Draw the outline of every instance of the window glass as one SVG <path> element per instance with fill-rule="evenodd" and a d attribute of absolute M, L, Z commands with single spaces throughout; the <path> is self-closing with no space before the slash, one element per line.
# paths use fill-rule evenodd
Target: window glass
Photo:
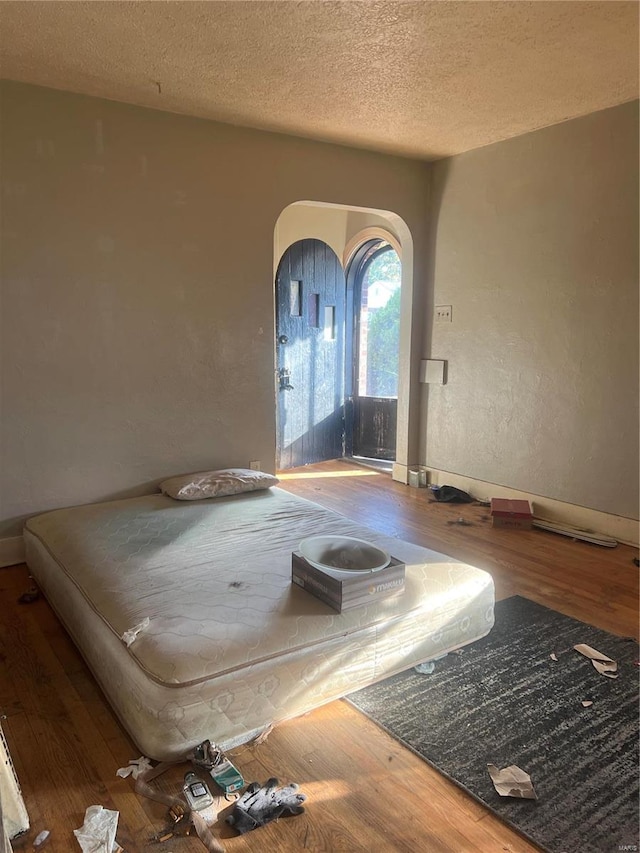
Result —
<path fill-rule="evenodd" d="M 359 319 L 359 351 L 358 392 L 361 396 L 384 397 L 397 397 L 401 279 L 401 262 L 395 250 L 390 247 L 375 254 L 366 265 L 362 280 Z"/>

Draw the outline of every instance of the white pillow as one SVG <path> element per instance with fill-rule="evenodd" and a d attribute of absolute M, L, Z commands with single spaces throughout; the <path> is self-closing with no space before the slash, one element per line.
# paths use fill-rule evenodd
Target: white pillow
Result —
<path fill-rule="evenodd" d="M 197 500 L 232 495 L 269 488 L 280 481 L 273 475 L 263 472 L 250 469 L 238 468 L 228 468 L 213 471 L 199 472 L 174 477 L 163 481 L 160 485 L 160 490 L 165 494 L 177 500 Z"/>

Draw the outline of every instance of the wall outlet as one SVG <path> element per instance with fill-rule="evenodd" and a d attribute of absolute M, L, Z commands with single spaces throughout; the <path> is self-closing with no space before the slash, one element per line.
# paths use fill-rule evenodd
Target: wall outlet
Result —
<path fill-rule="evenodd" d="M 446 322 L 451 323 L 452 321 L 452 305 L 441 305 L 439 306 L 435 306 L 435 322 L 440 323 Z"/>
<path fill-rule="evenodd" d="M 252 460 L 254 461 L 250 461 L 249 466 L 251 470 L 255 470 L 260 471 L 261 469 L 261 462 L 258 460 Z"/>

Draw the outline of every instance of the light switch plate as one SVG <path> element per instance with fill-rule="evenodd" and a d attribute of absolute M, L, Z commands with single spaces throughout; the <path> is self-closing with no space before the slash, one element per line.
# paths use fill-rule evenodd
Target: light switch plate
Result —
<path fill-rule="evenodd" d="M 435 322 L 440 323 L 452 323 L 452 305 L 441 305 L 439 306 L 435 306 Z"/>

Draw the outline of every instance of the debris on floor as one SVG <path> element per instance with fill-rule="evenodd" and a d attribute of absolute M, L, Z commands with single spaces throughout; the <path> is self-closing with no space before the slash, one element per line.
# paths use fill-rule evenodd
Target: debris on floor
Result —
<path fill-rule="evenodd" d="M 473 526 L 473 522 L 469 521 L 462 517 L 457 518 L 459 519 L 453 520 L 448 520 L 446 523 L 449 525 Z"/>
<path fill-rule="evenodd" d="M 39 599 L 40 595 L 39 589 L 32 578 L 29 578 L 30 582 L 28 590 L 21 595 L 18 599 L 18 603 L 23 604 L 29 604 Z"/>
<path fill-rule="evenodd" d="M 142 756 L 135 760 L 131 760 L 128 766 L 121 768 L 116 771 L 116 775 L 122 778 L 126 778 L 130 775 L 132 775 L 134 780 L 137 780 L 138 776 L 151 770 L 153 766 L 147 757 Z"/>
<path fill-rule="evenodd" d="M 194 832 L 210 853 L 224 853 L 224 847 L 213 833 L 213 827 L 233 793 L 238 797 L 226 822 L 233 826 L 242 834 L 284 816 L 301 814 L 306 796 L 299 792 L 299 786 L 294 783 L 280 787 L 277 779 L 272 777 L 263 786 L 254 781 L 241 796 L 239 791 L 245 784 L 241 774 L 216 744 L 206 740 L 199 744 L 185 757 L 195 769 L 185 774 L 181 797 L 164 793 L 148 784 L 170 768 L 175 767 L 177 763 L 161 762 L 155 766 L 144 756 L 129 762 L 128 766 L 119 769 L 116 774 L 123 778 L 133 776 L 136 793 L 169 806 L 166 825 L 152 837 L 151 842 L 163 844 L 171 839 L 187 836 Z M 205 774 L 209 775 L 225 793 L 216 798 L 202 779 Z M 95 847 L 95 853 L 112 853 L 105 848 Z"/>
<path fill-rule="evenodd" d="M 583 700 L 581 703 L 583 707 L 588 708 L 586 707 L 590 707 L 593 705 L 593 701 L 589 700 Z"/>
<path fill-rule="evenodd" d="M 495 788 L 499 796 L 532 799 L 537 799 L 530 777 L 527 773 L 517 766 L 513 765 L 500 769 L 496 766 L 488 763 L 487 768 Z"/>
<path fill-rule="evenodd" d="M 119 812 L 107 809 L 100 805 L 93 805 L 86 809 L 83 826 L 73 831 L 83 852 L 84 853 L 111 853 L 123 849 L 116 843 L 116 836 Z"/>
<path fill-rule="evenodd" d="M 154 842 L 163 843 L 171 838 L 189 835 L 191 834 L 192 824 L 191 815 L 188 809 L 176 803 L 168 812 L 168 821 L 167 825 L 155 834 L 151 840 Z"/>
<path fill-rule="evenodd" d="M 438 486 L 433 485 L 429 487 L 433 495 L 435 501 L 439 502 L 456 503 L 473 503 L 475 499 L 466 492 L 453 486 L 448 485 Z"/>
<path fill-rule="evenodd" d="M 274 729 L 274 725 L 269 725 L 252 740 L 252 744 L 256 746 L 264 743 Z"/>
<path fill-rule="evenodd" d="M 555 653 L 551 653 L 549 657 L 554 661 L 558 662 L 558 658 L 556 654 Z"/>
<path fill-rule="evenodd" d="M 206 783 L 193 771 L 189 771 L 184 775 L 183 793 L 188 805 L 192 811 L 200 811 L 207 808 L 213 804 L 213 797 Z M 177 804 L 170 808 L 170 815 L 174 817 L 178 812 Z"/>
<path fill-rule="evenodd" d="M 421 674 L 432 674 L 435 670 L 436 666 L 436 662 L 441 660 L 447 657 L 447 652 L 434 658 L 416 665 L 413 668 L 416 673 Z"/>
<path fill-rule="evenodd" d="M 176 823 L 183 819 L 185 815 L 185 811 L 183 807 L 175 803 L 169 810 L 169 817 Z"/>
<path fill-rule="evenodd" d="M 533 527 L 538 529 L 566 536 L 574 540 L 579 540 L 605 547 L 613 548 L 618 546 L 618 542 L 616 539 L 586 530 L 567 525 L 549 521 L 534 517 L 532 523 Z"/>
<path fill-rule="evenodd" d="M 214 835 L 211 828 L 199 812 L 195 811 L 191 813 L 191 819 L 197 835 L 200 840 L 210 853 L 224 853 L 225 849 Z"/>
<path fill-rule="evenodd" d="M 34 840 L 32 845 L 34 850 L 40 850 L 47 844 L 50 839 L 50 830 L 43 830 L 38 834 Z"/>
<path fill-rule="evenodd" d="M 214 835 L 211 827 L 216 823 L 220 811 L 227 803 L 222 795 L 215 800 L 210 796 L 211 805 L 199 811 L 176 795 L 166 794 L 150 785 L 151 781 L 179 763 L 162 762 L 154 766 L 145 756 L 130 761 L 128 766 L 118 770 L 117 775 L 124 778 L 131 775 L 135 781 L 135 790 L 138 794 L 168 806 L 167 824 L 151 838 L 152 842 L 163 843 L 175 838 L 187 836 L 195 833 L 209 853 L 224 853 L 224 847 Z M 199 761 L 195 754 L 198 747 L 188 757 L 194 765 L 204 772 L 209 769 L 211 757 L 207 748 L 206 755 L 203 747 L 211 745 L 207 741 L 200 745 Z M 211 744 L 212 752 L 222 754 L 215 746 Z"/>
<path fill-rule="evenodd" d="M 491 509 L 492 527 L 497 528 L 503 528 L 515 530 L 530 530 L 532 525 L 533 517 L 533 511 L 530 501 L 519 499 L 491 498 Z"/>
<path fill-rule="evenodd" d="M 209 740 L 205 740 L 197 746 L 193 750 L 187 757 L 197 766 L 206 770 L 226 795 L 233 793 L 244 787 L 245 782 L 241 774 L 223 751 Z"/>
<path fill-rule="evenodd" d="M 304 812 L 302 804 L 306 799 L 306 795 L 299 792 L 299 786 L 294 783 L 279 787 L 278 779 L 271 777 L 263 786 L 256 782 L 251 783 L 243 795 L 236 801 L 232 813 L 226 820 L 231 825 L 241 834 L 251 831 L 285 815 L 298 815 Z"/>
<path fill-rule="evenodd" d="M 579 644 L 574 646 L 574 649 L 586 657 L 590 659 L 595 669 L 602 675 L 609 678 L 618 678 L 617 663 L 607 656 L 599 652 L 586 644 Z"/>

